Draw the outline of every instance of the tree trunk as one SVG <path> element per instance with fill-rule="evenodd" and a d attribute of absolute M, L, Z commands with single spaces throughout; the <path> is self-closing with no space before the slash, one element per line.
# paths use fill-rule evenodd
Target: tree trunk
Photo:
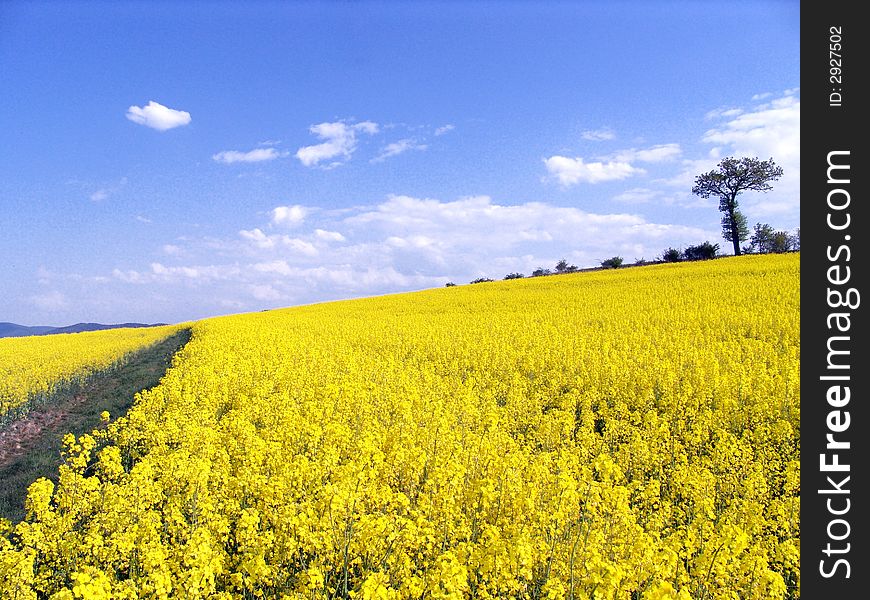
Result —
<path fill-rule="evenodd" d="M 732 225 L 732 239 L 734 251 L 734 256 L 740 256 L 741 254 L 739 234 L 736 220 L 735 215 L 731 212 L 730 217 Z"/>
<path fill-rule="evenodd" d="M 730 205 L 730 209 L 728 213 L 731 224 L 731 231 L 734 253 L 735 256 L 741 256 L 739 227 L 736 216 L 736 194 L 731 198 Z"/>

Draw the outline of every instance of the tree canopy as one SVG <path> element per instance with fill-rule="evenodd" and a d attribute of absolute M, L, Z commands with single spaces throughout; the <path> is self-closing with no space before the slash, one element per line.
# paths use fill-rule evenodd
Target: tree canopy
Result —
<path fill-rule="evenodd" d="M 749 231 L 746 218 L 739 210 L 737 199 L 738 195 L 745 191 L 754 191 L 765 192 L 772 189 L 771 182 L 778 180 L 783 175 L 783 169 L 775 164 L 772 158 L 765 161 L 755 158 L 743 157 L 739 158 L 727 157 L 720 161 L 715 169 L 696 177 L 692 193 L 703 198 L 715 197 L 719 198 L 719 209 L 723 214 L 722 220 L 723 236 L 726 240 L 732 242 L 735 256 L 741 254 L 740 242 L 749 238 Z"/>

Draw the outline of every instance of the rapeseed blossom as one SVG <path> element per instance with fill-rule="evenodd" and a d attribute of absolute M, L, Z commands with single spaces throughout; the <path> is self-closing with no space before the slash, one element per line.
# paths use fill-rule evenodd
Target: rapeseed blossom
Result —
<path fill-rule="evenodd" d="M 57 487 L 43 479 L 31 485 L 24 522 L 0 527 L 0 592 L 8 598 L 419 598 L 750 599 L 799 597 L 800 479 L 799 255 L 755 256 L 498 282 L 208 319 L 192 324 L 193 334 L 158 387 L 139 393 L 132 409 L 103 430 L 68 441 Z"/>
<path fill-rule="evenodd" d="M 43 336 L 31 336 L 0 339 L 0 424 L 23 416 L 33 405 L 45 400 L 60 390 L 82 381 L 93 374 L 123 363 L 126 357 L 171 335 L 178 330 L 178 326 L 161 326 L 142 328 L 123 328 L 89 332 Z"/>

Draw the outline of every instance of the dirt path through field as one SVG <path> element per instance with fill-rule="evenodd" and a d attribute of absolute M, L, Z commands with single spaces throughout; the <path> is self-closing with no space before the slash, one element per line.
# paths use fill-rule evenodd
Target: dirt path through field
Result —
<path fill-rule="evenodd" d="M 97 374 L 73 391 L 60 394 L 49 404 L 31 411 L 27 416 L 0 429 L 0 516 L 18 522 L 24 517 L 24 500 L 28 486 L 38 477 L 46 477 L 56 482 L 58 468 L 61 463 L 62 438 L 69 432 L 79 435 L 105 426 L 100 419 L 101 411 L 108 411 L 113 419 L 126 413 L 132 405 L 136 392 L 153 387 L 158 384 L 169 365 L 172 357 L 190 338 L 190 332 L 185 330 L 135 354 L 121 367 Z"/>
<path fill-rule="evenodd" d="M 70 409 L 86 400 L 85 396 L 77 395 L 71 399 L 60 404 L 32 411 L 24 418 L 9 424 L 0 434 L 0 471 L 12 464 L 32 447 L 38 444 L 40 437 L 51 431 L 61 428 L 68 419 Z"/>

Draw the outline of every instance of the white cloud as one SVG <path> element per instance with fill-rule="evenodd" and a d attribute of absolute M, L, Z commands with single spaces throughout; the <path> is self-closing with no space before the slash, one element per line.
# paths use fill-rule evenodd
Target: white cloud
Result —
<path fill-rule="evenodd" d="M 392 194 L 378 204 L 309 213 L 291 236 L 272 230 L 274 213 L 263 217 L 263 221 L 227 239 L 185 238 L 183 253 L 175 253 L 173 244 L 164 244 L 172 262 L 188 256 L 184 263 L 153 262 L 138 270 L 114 269 L 111 273 L 115 286 L 148 285 L 150 298 L 169 304 L 179 285 L 185 287 L 184 294 L 201 311 L 250 310 L 443 286 L 448 281 L 463 283 L 482 276 L 498 278 L 515 271 L 527 273 L 540 266 L 551 268 L 560 257 L 580 266 L 596 266 L 608 256 L 653 257 L 669 246 L 681 246 L 716 237 L 717 231 L 650 221 L 644 216 L 627 212 L 588 212 L 573 206 L 558 206 L 541 201 L 518 204 L 495 203 L 489 196 L 470 196 L 447 201 Z M 639 197 L 645 188 L 634 188 Z"/>
<path fill-rule="evenodd" d="M 485 196 L 470 197 L 448 202 L 404 196 L 390 196 L 386 202 L 345 219 L 345 225 L 375 233 L 380 232 L 386 246 L 398 249 L 407 257 L 415 253 L 422 259 L 414 262 L 417 267 L 428 263 L 430 267 L 442 265 L 448 269 L 471 264 L 481 269 L 518 248 L 537 248 L 538 253 L 552 247 L 556 253 L 574 250 L 579 260 L 586 256 L 586 266 L 595 265 L 597 255 L 615 251 L 615 244 L 628 240 L 645 247 L 648 254 L 662 250 L 658 246 L 664 237 L 672 236 L 676 245 L 709 235 L 699 228 L 647 222 L 639 215 L 621 213 L 601 214 L 586 212 L 574 207 L 562 207 L 536 202 L 517 205 L 498 205 Z"/>
<path fill-rule="evenodd" d="M 615 138 L 615 133 L 609 127 L 596 130 L 589 130 L 585 131 L 580 135 L 583 139 L 591 141 L 607 141 Z"/>
<path fill-rule="evenodd" d="M 347 240 L 341 233 L 333 231 L 329 231 L 321 229 L 315 229 L 314 233 L 317 238 L 324 241 L 331 242 L 343 242 Z"/>
<path fill-rule="evenodd" d="M 607 181 L 621 180 L 634 175 L 646 173 L 643 169 L 637 168 L 624 161 L 594 162 L 586 163 L 582 157 L 572 158 L 557 155 L 544 159 L 547 170 L 552 176 L 556 177 L 561 185 L 566 186 L 574 185 L 583 182 L 592 184 Z"/>
<path fill-rule="evenodd" d="M 309 210 L 299 205 L 293 205 L 291 206 L 279 206 L 274 208 L 271 212 L 272 223 L 278 225 L 287 225 L 289 226 L 302 224 Z"/>
<path fill-rule="evenodd" d="M 181 253 L 182 251 L 181 247 L 171 244 L 164 244 L 161 248 L 164 254 L 171 255 L 176 255 Z"/>
<path fill-rule="evenodd" d="M 445 134 L 455 129 L 455 125 L 451 124 L 446 124 L 446 125 L 436 128 L 434 132 L 434 136 L 440 136 Z"/>
<path fill-rule="evenodd" d="M 271 235 L 264 233 L 259 227 L 252 230 L 242 230 L 238 233 L 243 239 L 252 242 L 253 246 L 260 249 L 270 249 L 275 248 L 284 249 L 288 249 L 294 252 L 309 256 L 314 256 L 318 254 L 318 249 L 310 242 L 297 238 L 293 238 L 284 234 L 273 234 Z"/>
<path fill-rule="evenodd" d="M 252 242 L 261 248 L 271 248 L 275 246 L 275 240 L 280 236 L 269 236 L 260 229 L 256 228 L 252 230 L 242 230 L 238 233 L 242 238 Z"/>
<path fill-rule="evenodd" d="M 162 131 L 189 124 L 191 121 L 191 116 L 189 112 L 169 108 L 153 101 L 151 101 L 144 107 L 130 106 L 126 114 L 127 119 L 139 124 Z"/>
<path fill-rule="evenodd" d="M 666 181 L 671 186 L 690 190 L 696 176 L 714 169 L 721 158 L 726 156 L 755 157 L 765 160 L 772 158 L 784 171 L 782 178 L 772 184 L 774 189 L 765 193 L 748 193 L 740 197 L 741 209 L 751 220 L 772 218 L 786 228 L 799 224 L 800 200 L 800 107 L 799 88 L 784 91 L 781 96 L 755 106 L 711 113 L 710 119 L 717 119 L 721 122 L 703 134 L 701 141 L 712 145 L 707 158 L 683 161 L 683 168 L 680 173 Z M 770 95 L 760 94 L 758 99 L 767 99 Z"/>
<path fill-rule="evenodd" d="M 315 166 L 324 161 L 337 158 L 339 159 L 328 164 L 327 167 L 334 167 L 349 159 L 358 146 L 357 133 L 375 134 L 379 131 L 378 124 L 366 121 L 351 125 L 344 122 L 326 122 L 314 125 L 309 128 L 309 132 L 326 141 L 319 144 L 299 148 L 295 155 L 303 165 L 310 167 Z"/>
<path fill-rule="evenodd" d="M 636 250 L 651 257 L 668 245 L 682 245 L 712 236 L 701 228 L 649 222 L 637 213 L 596 213 L 539 202 L 511 205 L 496 204 L 487 196 L 471 196 L 449 201 L 392 194 L 379 205 L 318 214 L 317 225 L 295 237 L 269 233 L 258 227 L 238 232 L 245 246 L 238 248 L 227 242 L 226 251 L 252 258 L 240 274 L 244 284 L 271 285 L 286 298 L 297 302 L 324 298 L 320 294 L 342 289 L 356 295 L 367 295 L 431 285 L 442 285 L 446 279 L 461 280 L 487 274 L 493 277 L 504 275 L 492 270 L 503 266 L 506 272 L 532 269 L 543 264 L 549 266 L 564 255 L 581 266 L 595 266 L 605 257 Z M 322 244 L 326 241 L 341 241 L 341 244 Z"/>
<path fill-rule="evenodd" d="M 432 247 L 436 244 L 436 240 L 430 237 L 423 235 L 413 235 L 405 237 L 391 236 L 385 240 L 385 244 L 399 248 L 415 248 L 420 249 Z"/>
<path fill-rule="evenodd" d="M 233 279 L 239 275 L 241 271 L 239 267 L 235 265 L 209 265 L 187 266 L 165 266 L 157 261 L 150 264 L 151 271 L 151 275 L 164 279 L 175 280 L 192 280 L 207 281 Z"/>
<path fill-rule="evenodd" d="M 675 143 L 667 143 L 653 146 L 649 148 L 640 150 L 634 149 L 621 150 L 609 159 L 614 161 L 629 163 L 635 161 L 654 163 L 672 160 L 679 156 L 682 152 L 679 144 Z"/>
<path fill-rule="evenodd" d="M 728 147 L 733 154 L 757 156 L 761 158 L 775 157 L 776 162 L 799 166 L 800 146 L 800 99 L 794 96 L 785 96 L 762 105 L 751 111 L 744 112 L 717 127 L 706 132 L 701 140 L 719 147 Z"/>
<path fill-rule="evenodd" d="M 275 260 L 273 261 L 256 263 L 252 265 L 252 270 L 262 273 L 274 273 L 286 276 L 291 274 L 293 271 L 286 260 Z"/>
<path fill-rule="evenodd" d="M 388 158 L 405 152 L 411 150 L 425 150 L 429 147 L 425 144 L 421 144 L 412 139 L 406 138 L 389 144 L 383 148 L 378 156 L 371 160 L 371 162 L 381 162 Z"/>
<path fill-rule="evenodd" d="M 273 160 L 288 154 L 287 152 L 280 152 L 273 147 L 259 148 L 246 152 L 241 152 L 232 150 L 219 152 L 212 156 L 213 160 L 223 163 L 228 164 L 239 162 L 248 163 L 268 161 Z"/>
<path fill-rule="evenodd" d="M 370 135 L 378 133 L 379 129 L 378 124 L 370 121 L 365 121 L 354 125 L 353 128 L 356 131 L 361 131 Z"/>
<path fill-rule="evenodd" d="M 201 272 L 200 268 L 183 266 L 175 267 L 168 267 L 156 262 L 151 264 L 152 271 L 155 275 L 162 276 L 180 276 L 192 279 L 196 279 L 201 276 Z"/>
<path fill-rule="evenodd" d="M 743 113 L 743 109 L 739 108 L 718 108 L 708 112 L 705 116 L 705 120 L 711 120 L 723 118 L 731 118 L 739 115 Z"/>
<path fill-rule="evenodd" d="M 286 236 L 282 236 L 282 243 L 289 248 L 294 251 L 310 257 L 316 256 L 320 253 L 315 246 L 309 242 L 298 238 L 289 238 Z"/>
<path fill-rule="evenodd" d="M 96 202 L 102 202 L 118 192 L 125 187 L 128 181 L 126 177 L 122 177 L 121 179 L 114 183 L 101 187 L 89 196 L 91 201 Z"/>
<path fill-rule="evenodd" d="M 122 270 L 116 268 L 112 272 L 113 277 L 125 283 L 140 284 L 148 283 L 150 279 L 137 271 L 133 270 L 122 271 Z"/>

